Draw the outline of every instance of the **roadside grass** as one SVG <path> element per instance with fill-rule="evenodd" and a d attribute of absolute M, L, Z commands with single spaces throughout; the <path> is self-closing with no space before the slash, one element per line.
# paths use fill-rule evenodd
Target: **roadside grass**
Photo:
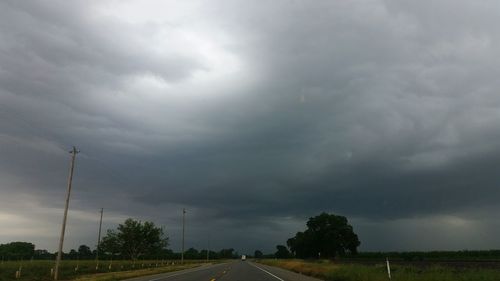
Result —
<path fill-rule="evenodd" d="M 384 281 L 389 280 L 386 269 L 385 264 L 371 265 L 345 264 L 340 264 L 328 261 L 311 262 L 300 260 L 259 260 L 260 263 L 279 267 L 303 274 L 330 281 Z M 391 266 L 392 280 L 403 281 L 496 281 L 500 280 L 500 270 L 479 268 L 474 269 L 470 268 L 465 269 L 437 266 L 425 268 L 420 268 L 409 266 L 398 266 Z"/>
<path fill-rule="evenodd" d="M 95 260 L 63 260 L 60 267 L 59 280 L 74 280 L 81 277 L 90 278 L 81 280 L 119 280 L 139 276 L 180 270 L 201 265 L 204 261 L 192 261 L 194 260 L 185 261 L 185 265 L 180 265 L 178 261 L 158 261 L 154 260 L 138 261 L 134 262 L 129 260 L 101 261 L 98 269 L 96 271 L 96 264 Z M 46 281 L 53 280 L 51 270 L 54 266 L 54 261 L 48 260 L 36 260 L 34 261 L 3 261 L 0 265 L 0 281 L 10 281 L 14 280 L 25 281 Z M 21 266 L 21 277 L 16 280 L 16 272 Z"/>

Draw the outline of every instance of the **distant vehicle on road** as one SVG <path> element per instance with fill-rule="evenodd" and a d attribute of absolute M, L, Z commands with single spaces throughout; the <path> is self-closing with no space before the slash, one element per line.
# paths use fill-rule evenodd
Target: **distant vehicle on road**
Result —
<path fill-rule="evenodd" d="M 246 259 L 246 255 L 242 255 L 241 257 L 241 261 L 245 261 Z"/>

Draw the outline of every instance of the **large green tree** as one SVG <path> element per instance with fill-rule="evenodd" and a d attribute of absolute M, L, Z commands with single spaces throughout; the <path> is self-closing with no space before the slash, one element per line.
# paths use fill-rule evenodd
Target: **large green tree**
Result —
<path fill-rule="evenodd" d="M 164 232 L 163 228 L 155 226 L 154 222 L 142 222 L 129 218 L 115 230 L 108 230 L 106 235 L 102 240 L 100 247 L 105 253 L 113 255 L 118 255 L 135 260 L 143 256 L 152 256 L 161 253 L 168 245 L 168 238 Z"/>
<path fill-rule="evenodd" d="M 320 257 L 331 258 L 348 253 L 353 254 L 357 254 L 357 248 L 360 244 L 358 237 L 354 232 L 346 217 L 332 214 L 322 213 L 320 215 L 310 218 L 307 223 L 307 229 L 303 232 L 299 232 L 292 238 L 288 239 L 287 244 L 290 249 L 295 256 L 301 258 L 313 258 Z"/>

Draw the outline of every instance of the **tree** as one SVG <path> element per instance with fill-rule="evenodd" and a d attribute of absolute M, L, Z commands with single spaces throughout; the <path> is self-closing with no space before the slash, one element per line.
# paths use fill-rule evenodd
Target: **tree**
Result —
<path fill-rule="evenodd" d="M 99 247 L 99 253 L 103 252 L 104 254 L 114 256 L 119 255 L 122 251 L 121 245 L 122 243 L 118 237 L 118 233 L 114 230 L 107 230 L 107 234 L 103 237 Z"/>
<path fill-rule="evenodd" d="M 44 249 L 39 249 L 34 251 L 34 256 L 33 254 L 34 259 L 53 259 L 54 257 L 54 255 L 46 250 Z"/>
<path fill-rule="evenodd" d="M 200 249 L 199 255 L 199 259 L 206 259 L 207 257 L 207 250 L 205 249 L 201 250 Z M 217 259 L 218 257 L 218 253 L 217 253 L 213 251 L 209 251 L 209 259 Z"/>
<path fill-rule="evenodd" d="M 254 255 L 254 257 L 258 259 L 263 257 L 263 253 L 259 250 L 255 250 Z"/>
<path fill-rule="evenodd" d="M 209 254 L 209 259 L 217 259 L 219 258 L 219 254 L 218 252 L 212 251 L 210 249 Z M 207 250 L 204 249 L 200 251 L 200 259 L 206 259 L 207 257 Z"/>
<path fill-rule="evenodd" d="M 199 259 L 200 257 L 199 251 L 194 248 L 189 248 L 184 254 L 185 259 Z"/>
<path fill-rule="evenodd" d="M 80 259 L 89 259 L 93 257 L 93 255 L 91 249 L 86 245 L 80 245 L 78 249 L 78 255 Z"/>
<path fill-rule="evenodd" d="M 298 232 L 294 237 L 287 240 L 287 244 L 296 257 L 303 258 L 315 258 L 319 257 L 332 258 L 339 255 L 345 255 L 346 253 L 357 254 L 357 248 L 360 244 L 358 237 L 354 232 L 346 217 L 331 214 L 323 213 L 318 216 L 310 218 L 307 223 L 307 229 L 303 232 Z"/>
<path fill-rule="evenodd" d="M 222 249 L 219 254 L 219 257 L 223 259 L 229 259 L 233 258 L 233 254 L 234 250 L 233 248 L 228 248 L 230 249 Z"/>
<path fill-rule="evenodd" d="M 65 254 L 67 258 L 74 260 L 78 258 L 79 258 L 78 253 L 75 249 L 71 249 L 69 253 L 67 254 Z"/>
<path fill-rule="evenodd" d="M 168 238 L 161 227 L 156 227 L 154 223 L 147 221 L 143 223 L 139 221 L 129 218 L 115 230 L 108 230 L 106 235 L 102 240 L 100 247 L 104 252 L 113 255 L 117 255 L 129 258 L 135 260 L 142 256 L 151 256 L 160 254 L 168 245 Z"/>
<path fill-rule="evenodd" d="M 277 248 L 277 252 L 275 253 L 275 257 L 279 259 L 284 259 L 292 257 L 287 247 L 283 245 L 277 245 L 276 248 Z"/>

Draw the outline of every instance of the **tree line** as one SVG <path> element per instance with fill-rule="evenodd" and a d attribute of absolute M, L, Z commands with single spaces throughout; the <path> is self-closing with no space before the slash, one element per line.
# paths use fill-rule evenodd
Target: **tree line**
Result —
<path fill-rule="evenodd" d="M 318 258 L 334 258 L 380 260 L 388 257 L 392 259 L 406 260 L 459 259 L 500 259 L 500 250 L 468 251 L 394 252 L 367 252 L 357 253 L 360 242 L 347 218 L 333 214 L 322 213 L 319 215 L 311 218 L 307 221 L 305 230 L 297 233 L 286 241 L 286 245 L 277 245 L 275 253 L 265 254 L 257 249 L 253 254 L 245 253 L 248 257 L 261 258 L 301 258 L 305 259 Z M 162 228 L 151 222 L 143 222 L 131 219 L 127 219 L 115 229 L 108 230 L 106 234 L 100 242 L 99 248 L 92 249 L 86 245 L 82 245 L 63 254 L 63 259 L 95 259 L 98 249 L 100 259 L 130 259 L 134 260 L 159 259 L 177 260 L 181 258 L 181 253 L 168 249 L 169 242 L 168 237 Z M 52 253 L 46 250 L 35 249 L 35 244 L 28 242 L 13 242 L 0 245 L 0 257 L 4 260 L 53 259 L 57 253 Z M 237 258 L 241 255 L 232 248 L 228 248 L 217 251 L 210 250 L 208 254 L 210 259 L 226 259 Z M 198 250 L 194 248 L 188 248 L 184 253 L 184 259 L 207 259 L 207 249 Z"/>
<path fill-rule="evenodd" d="M 133 260 L 146 259 L 181 259 L 181 252 L 175 252 L 168 248 L 169 240 L 163 228 L 157 226 L 152 222 L 147 221 L 143 222 L 129 218 L 115 229 L 107 230 L 106 234 L 101 240 L 98 248 L 92 249 L 86 245 L 81 245 L 76 249 L 72 249 L 68 252 L 63 254 L 63 259 L 95 259 L 99 250 L 99 259 L 129 259 Z M 35 244 L 27 242 L 13 242 L 5 244 L 0 244 L 0 255 L 3 260 L 49 259 L 54 259 L 58 252 L 52 253 L 46 250 L 35 250 Z M 222 249 L 218 251 L 210 250 L 207 254 L 207 249 L 198 250 L 194 248 L 189 248 L 184 254 L 184 259 L 206 259 L 208 254 L 209 259 L 229 259 L 239 257 L 239 254 L 232 248 Z"/>
<path fill-rule="evenodd" d="M 0 244 L 0 257 L 4 260 L 27 260 L 31 259 L 40 260 L 50 260 L 55 259 L 57 252 L 53 252 L 53 253 L 43 249 L 35 249 L 35 244 L 28 242 L 13 242 L 5 244 Z M 70 260 L 84 260 L 95 259 L 97 251 L 86 245 L 81 245 L 76 249 L 72 249 L 68 252 L 63 252 L 63 259 Z M 172 251 L 171 249 L 163 249 L 153 254 L 149 253 L 136 258 L 145 260 L 152 259 L 157 259 L 174 260 L 181 259 L 181 253 Z M 216 251 L 212 250 L 209 251 L 208 256 L 211 260 L 216 259 L 231 259 L 240 257 L 239 253 L 232 248 L 227 248 Z M 189 248 L 184 253 L 184 259 L 191 260 L 202 260 L 207 258 L 207 249 L 198 250 L 194 248 Z M 120 253 L 111 255 L 107 252 L 103 251 L 99 255 L 101 259 L 131 259 L 130 255 Z"/>
<path fill-rule="evenodd" d="M 35 249 L 35 244 L 28 242 L 12 242 L 4 244 L 0 244 L 0 257 L 4 260 L 17 260 L 40 259 L 51 259 L 55 258 L 56 253 L 50 253 L 49 251 L 40 249 Z M 90 247 L 81 244 L 77 250 L 73 249 L 69 252 L 64 254 L 64 258 L 69 259 L 90 259 L 95 257 L 96 251 L 91 251 Z"/>
<path fill-rule="evenodd" d="M 181 253 L 176 253 L 168 249 L 169 239 L 162 227 L 158 227 L 152 222 L 147 221 L 143 222 L 129 218 L 116 228 L 108 230 L 99 243 L 99 247 L 93 250 L 88 245 L 80 245 L 77 249 L 73 249 L 63 255 L 63 259 L 91 259 L 96 257 L 98 252 L 100 259 L 129 259 L 133 260 L 144 259 L 181 259 Z M 297 232 L 295 236 L 287 240 L 287 245 L 278 245 L 274 254 L 265 255 L 259 250 L 255 251 L 253 257 L 257 258 L 269 258 L 273 257 L 280 258 L 334 258 L 338 256 L 354 256 L 357 252 L 357 248 L 360 244 L 358 237 L 345 217 L 332 214 L 323 213 L 315 217 L 310 218 L 307 222 L 307 229 L 302 232 Z M 56 253 L 50 253 L 45 250 L 35 250 L 35 246 L 31 243 L 23 242 L 15 242 L 7 244 L 0 245 L 0 255 L 5 259 L 53 259 Z M 210 251 L 208 255 L 210 259 L 228 259 L 240 257 L 238 253 L 230 248 L 217 251 Z M 190 247 L 184 254 L 184 259 L 207 259 L 207 249 L 198 250 Z M 247 256 L 252 257 L 248 252 Z"/>

